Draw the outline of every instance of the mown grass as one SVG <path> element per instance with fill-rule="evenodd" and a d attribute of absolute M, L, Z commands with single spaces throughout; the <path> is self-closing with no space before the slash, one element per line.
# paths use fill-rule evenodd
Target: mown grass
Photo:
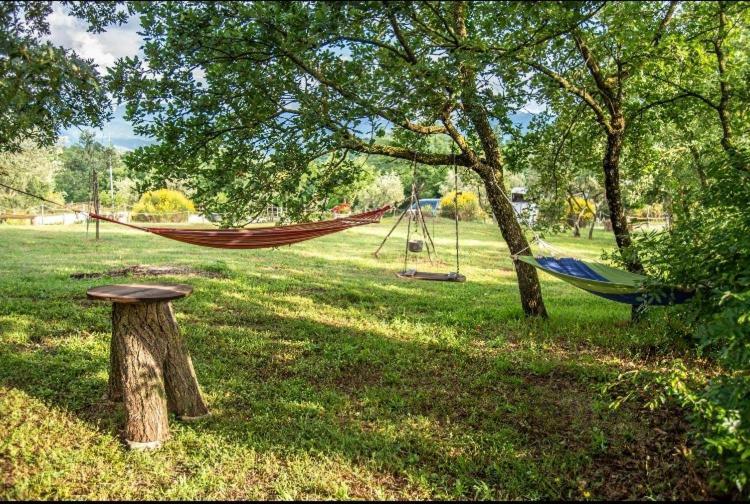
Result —
<path fill-rule="evenodd" d="M 700 462 L 692 454 L 679 411 L 654 413 L 635 400 L 614 411 L 602 387 L 624 370 L 645 368 L 677 351 L 662 310 L 636 326 L 628 324 L 629 308 L 594 297 L 549 277 L 542 278 L 550 320 L 523 319 L 511 262 L 493 224 L 462 223 L 462 272 L 470 279 L 465 285 L 397 280 L 393 273 L 402 266 L 403 233 L 396 233 L 377 260 L 371 254 L 394 221 L 388 220 L 279 250 L 233 251 L 199 248 L 111 225 L 102 225 L 102 239 L 96 243 L 81 225 L 64 227 L 0 226 L 0 498 L 194 499 L 437 498 L 686 498 L 707 496 Z M 107 378 L 110 306 L 86 301 L 85 292 L 90 286 L 129 281 L 122 278 L 70 279 L 72 272 L 102 272 L 134 264 L 187 266 L 212 273 L 141 279 L 190 283 L 195 293 L 174 306 L 213 416 L 197 423 L 171 422 L 172 438 L 160 452 L 130 453 L 121 445 L 122 407 L 102 400 Z M 594 258 L 613 246 L 612 236 L 599 231 L 594 240 L 557 236 L 549 240 L 572 255 Z M 440 220 L 434 227 L 441 259 L 452 262 L 452 222 Z M 436 267 L 449 272 L 451 263 Z"/>

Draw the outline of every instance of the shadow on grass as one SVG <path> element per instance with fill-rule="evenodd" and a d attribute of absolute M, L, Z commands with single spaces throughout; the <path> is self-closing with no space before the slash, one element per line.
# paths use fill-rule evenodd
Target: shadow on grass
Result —
<path fill-rule="evenodd" d="M 659 452 L 650 447 L 651 426 L 631 407 L 612 412 L 598 390 L 601 380 L 613 371 L 608 364 L 543 356 L 504 344 L 487 345 L 499 335 L 510 341 L 528 324 L 552 334 L 569 322 L 529 323 L 521 319 L 515 283 L 500 282 L 496 292 L 487 293 L 489 284 L 480 281 L 459 286 L 396 281 L 389 270 L 348 262 L 332 277 L 294 271 L 285 263 L 280 277 L 251 273 L 224 280 L 188 279 L 196 288 L 196 295 L 176 304 L 176 311 L 214 417 L 179 429 L 207 431 L 224 438 L 227 445 L 290 455 L 323 454 L 392 474 L 399 482 L 425 482 L 446 497 L 580 497 L 585 490 L 598 497 L 690 496 L 693 488 L 674 486 L 675 477 L 685 472 L 685 461 L 675 461 L 669 449 Z M 18 321 L 4 321 L 4 330 L 32 334 L 25 343 L 0 343 L 0 382 L 69 411 L 109 435 L 115 435 L 122 422 L 121 411 L 100 399 L 107 386 L 108 305 L 84 308 L 58 295 L 45 301 L 52 324 L 32 318 L 40 312 L 19 301 L 3 305 L 3 310 L 23 317 Z M 618 487 L 609 488 L 605 466 L 618 462 Z M 83 284 L 64 285 L 71 296 L 82 296 Z M 82 335 L 80 344 L 71 335 L 94 329 L 98 334 Z M 585 313 L 599 322 L 617 318 Z M 564 300 L 573 311 L 576 299 Z M 477 327 L 491 325 L 486 333 Z"/>

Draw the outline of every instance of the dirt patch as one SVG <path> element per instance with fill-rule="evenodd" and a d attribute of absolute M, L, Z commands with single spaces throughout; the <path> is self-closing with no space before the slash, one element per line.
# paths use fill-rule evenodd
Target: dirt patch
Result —
<path fill-rule="evenodd" d="M 106 277 L 135 277 L 188 275 L 192 275 L 213 278 L 222 278 L 226 276 L 219 272 L 195 269 L 187 266 L 157 266 L 135 265 L 103 272 L 79 272 L 71 274 L 70 277 L 76 279 L 94 279 Z"/>
<path fill-rule="evenodd" d="M 642 420 L 647 434 L 625 442 L 613 443 L 607 453 L 594 458 L 592 480 L 596 482 L 591 485 L 595 494 L 606 500 L 628 500 L 641 498 L 645 495 L 654 496 L 658 499 L 676 499 L 705 500 L 713 497 L 707 482 L 707 468 L 693 453 L 694 448 L 688 434 L 689 428 L 683 411 L 673 407 L 654 411 L 646 409 L 636 412 Z"/>

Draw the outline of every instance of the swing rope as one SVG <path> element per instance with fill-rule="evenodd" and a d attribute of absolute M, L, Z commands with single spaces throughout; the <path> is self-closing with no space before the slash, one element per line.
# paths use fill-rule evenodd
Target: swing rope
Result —
<path fill-rule="evenodd" d="M 459 191 L 458 188 L 458 170 L 455 158 L 455 152 L 452 152 L 454 175 L 454 211 L 455 233 L 456 255 L 456 274 L 460 274 L 459 251 L 459 225 L 458 202 Z"/>

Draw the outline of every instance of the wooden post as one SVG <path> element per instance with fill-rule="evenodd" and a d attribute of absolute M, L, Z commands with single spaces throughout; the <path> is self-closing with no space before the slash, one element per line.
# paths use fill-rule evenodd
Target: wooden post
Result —
<path fill-rule="evenodd" d="M 402 213 L 391 229 L 382 241 L 377 249 L 374 253 L 374 256 L 377 257 L 380 251 L 390 236 L 399 224 L 410 208 L 406 207 L 408 208 Z"/>

